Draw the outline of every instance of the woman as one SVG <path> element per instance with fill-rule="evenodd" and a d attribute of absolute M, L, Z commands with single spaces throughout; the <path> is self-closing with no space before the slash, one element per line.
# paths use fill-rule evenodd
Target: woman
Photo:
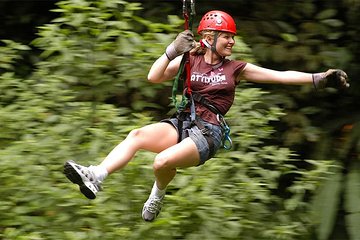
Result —
<path fill-rule="evenodd" d="M 321 88 L 332 85 L 339 88 L 348 87 L 346 73 L 341 70 L 330 70 L 326 72 L 313 74 L 295 71 L 277 71 L 264 68 L 241 61 L 229 60 L 225 58 L 232 54 L 232 48 L 235 43 L 236 26 L 232 17 L 223 11 L 210 11 L 204 15 L 199 24 L 198 31 L 201 37 L 200 44 L 196 44 L 193 38 L 193 34 L 188 30 L 181 33 L 176 38 L 166 49 L 165 53 L 154 62 L 148 74 L 148 81 L 158 83 L 174 78 L 178 71 L 183 53 L 193 50 L 190 56 L 191 70 L 191 88 L 195 96 L 196 116 L 196 121 L 192 121 L 190 110 L 169 119 L 133 130 L 128 135 L 122 142 L 113 149 L 100 165 L 85 167 L 71 161 L 65 162 L 64 173 L 73 183 L 78 184 L 82 193 L 89 199 L 94 199 L 104 179 L 110 174 L 124 167 L 133 157 L 138 150 L 142 149 L 157 153 L 153 165 L 155 180 L 151 193 L 143 208 L 142 216 L 145 221 L 153 221 L 160 212 L 166 188 L 175 176 L 177 168 L 186 168 L 203 164 L 214 155 L 220 147 L 224 133 L 219 117 L 225 115 L 233 103 L 236 85 L 242 79 L 253 82 L 262 83 L 287 84 L 313 84 L 315 88 Z"/>

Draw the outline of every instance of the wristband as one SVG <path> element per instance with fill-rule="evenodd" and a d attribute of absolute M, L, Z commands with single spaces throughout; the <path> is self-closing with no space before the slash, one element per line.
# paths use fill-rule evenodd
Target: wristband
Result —
<path fill-rule="evenodd" d="M 167 57 L 169 60 L 170 61 L 171 61 L 177 57 L 178 55 L 178 53 L 176 51 L 173 43 L 171 43 L 166 49 L 165 53 Z"/>
<path fill-rule="evenodd" d="M 321 73 L 316 73 L 312 74 L 313 85 L 314 85 L 315 90 L 321 89 L 325 87 L 326 83 L 326 78 L 324 78 L 324 74 L 326 73 L 323 72 Z"/>

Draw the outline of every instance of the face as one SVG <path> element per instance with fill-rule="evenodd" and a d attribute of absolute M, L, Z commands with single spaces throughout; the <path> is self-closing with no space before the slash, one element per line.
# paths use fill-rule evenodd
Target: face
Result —
<path fill-rule="evenodd" d="M 222 56 L 230 56 L 232 53 L 232 47 L 234 46 L 235 42 L 234 38 L 234 34 L 225 32 L 221 32 L 218 36 L 216 48 L 217 52 Z"/>

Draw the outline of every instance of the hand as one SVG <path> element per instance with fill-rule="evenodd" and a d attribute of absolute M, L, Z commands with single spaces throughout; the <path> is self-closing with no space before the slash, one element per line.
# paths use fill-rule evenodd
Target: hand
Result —
<path fill-rule="evenodd" d="M 176 38 L 166 49 L 165 53 L 168 58 L 170 61 L 174 59 L 178 56 L 184 54 L 184 53 L 189 51 L 196 46 L 196 42 L 195 42 L 193 33 L 189 30 L 184 30 L 186 31 L 181 32 Z"/>
<path fill-rule="evenodd" d="M 313 83 L 316 89 L 321 89 L 327 87 L 331 87 L 339 89 L 347 88 L 351 85 L 347 82 L 348 80 L 347 74 L 342 70 L 338 69 L 330 69 L 325 72 L 321 73 L 316 73 L 312 75 L 313 77 Z"/>

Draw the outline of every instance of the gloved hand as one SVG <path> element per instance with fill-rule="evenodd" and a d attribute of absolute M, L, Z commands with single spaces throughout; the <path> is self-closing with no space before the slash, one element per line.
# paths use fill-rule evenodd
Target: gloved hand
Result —
<path fill-rule="evenodd" d="M 343 70 L 337 69 L 330 69 L 325 72 L 313 74 L 313 82 L 315 89 L 321 89 L 327 87 L 331 87 L 339 89 L 341 89 L 349 87 L 351 85 L 347 82 L 348 78 L 347 75 Z"/>
<path fill-rule="evenodd" d="M 175 40 L 167 47 L 165 53 L 168 58 L 170 61 L 174 59 L 178 56 L 183 54 L 184 53 L 189 51 L 196 46 L 196 42 L 195 42 L 193 33 L 189 30 L 186 30 L 180 33 L 179 33 Z"/>

